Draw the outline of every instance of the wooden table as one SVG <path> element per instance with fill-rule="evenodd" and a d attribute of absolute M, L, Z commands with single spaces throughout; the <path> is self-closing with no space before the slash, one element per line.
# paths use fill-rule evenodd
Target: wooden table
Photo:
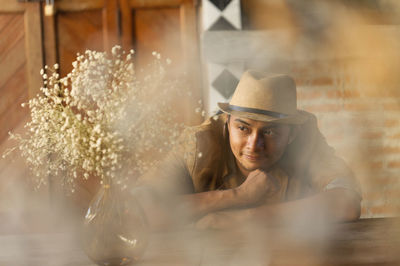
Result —
<path fill-rule="evenodd" d="M 260 229 L 254 230 L 249 228 L 233 231 L 199 231 L 189 230 L 155 234 L 150 237 L 149 245 L 141 262 L 136 264 L 144 266 L 153 265 L 299 265 L 400 265 L 400 218 L 386 218 L 384 219 L 363 219 L 353 223 L 339 224 L 332 226 L 315 226 L 311 228 L 301 227 Z M 0 266 L 10 266 L 67 266 L 94 266 L 81 249 L 77 236 L 65 233 L 53 234 L 36 234 L 4 235 L 0 236 Z"/>

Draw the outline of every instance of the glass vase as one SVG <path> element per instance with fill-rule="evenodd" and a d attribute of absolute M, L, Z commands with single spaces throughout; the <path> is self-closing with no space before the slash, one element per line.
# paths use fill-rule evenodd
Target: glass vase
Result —
<path fill-rule="evenodd" d="M 142 257 L 147 245 L 149 231 L 144 212 L 134 194 L 123 191 L 118 187 L 106 186 L 102 186 L 98 192 L 92 200 L 85 216 L 83 230 L 83 241 L 84 249 L 89 258 L 98 265 L 110 266 L 119 265 L 130 265 L 137 261 Z"/>

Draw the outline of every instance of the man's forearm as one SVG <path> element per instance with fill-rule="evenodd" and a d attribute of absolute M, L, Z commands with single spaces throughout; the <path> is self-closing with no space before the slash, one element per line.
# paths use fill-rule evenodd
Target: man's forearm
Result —
<path fill-rule="evenodd" d="M 344 221 L 350 221 L 358 219 L 360 215 L 360 198 L 356 193 L 350 190 L 338 188 L 334 189 L 306 198 L 289 202 L 267 205 L 263 205 L 258 207 L 238 210 L 232 210 L 210 213 L 198 221 L 196 225 L 199 228 L 214 228 L 214 229 L 231 227 L 236 228 L 243 225 L 271 226 L 277 225 L 294 227 L 301 226 L 307 226 L 320 225 L 324 223 L 328 223 Z"/>
<path fill-rule="evenodd" d="M 183 195 L 180 201 L 181 203 L 179 207 L 181 212 L 190 220 L 198 218 L 208 213 L 213 212 L 219 211 L 230 208 L 240 207 L 240 201 L 237 196 L 235 189 L 230 189 L 226 190 L 218 190 L 192 194 Z"/>
<path fill-rule="evenodd" d="M 177 226 L 181 226 L 196 220 L 209 213 L 221 211 L 226 209 L 239 207 L 243 206 L 243 200 L 238 195 L 236 189 L 230 189 L 226 190 L 217 190 L 191 194 L 179 195 L 164 194 L 148 190 L 141 194 L 140 198 L 140 202 L 144 210 L 150 227 L 154 230 L 161 230 Z"/>
<path fill-rule="evenodd" d="M 272 205 L 265 205 L 251 209 L 250 213 L 251 217 L 260 222 L 264 221 L 270 224 L 286 224 L 294 223 L 305 224 L 325 222 L 335 222 L 350 221 L 358 219 L 360 215 L 360 199 L 353 191 L 345 189 L 337 188 L 306 198 L 294 201 Z"/>

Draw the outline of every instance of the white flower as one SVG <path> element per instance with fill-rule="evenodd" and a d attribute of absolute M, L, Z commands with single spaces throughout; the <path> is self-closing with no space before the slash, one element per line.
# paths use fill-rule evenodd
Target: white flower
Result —
<path fill-rule="evenodd" d="M 41 93 L 22 106 L 29 105 L 32 120 L 25 125 L 27 129 L 26 135 L 18 137 L 20 150 L 36 176 L 35 182 L 38 186 L 46 184 L 45 176 L 56 176 L 62 172 L 67 174 L 62 180 L 63 184 L 71 187 L 71 192 L 76 178 L 88 178 L 95 175 L 99 176 L 102 183 L 109 184 L 111 179 L 123 186 L 127 176 L 116 174 L 128 168 L 139 175 L 156 164 L 154 160 L 142 160 L 149 151 L 157 151 L 161 152 L 169 151 L 176 142 L 184 126 L 173 122 L 174 107 L 170 105 L 174 98 L 184 96 L 183 90 L 177 86 L 178 82 L 171 82 L 166 79 L 162 61 L 153 60 L 157 67 L 151 71 L 146 71 L 146 78 L 140 82 L 136 79 L 132 58 L 133 50 L 122 60 L 124 54 L 118 45 L 111 50 L 112 54 L 87 50 L 82 56 L 78 54 L 76 60 L 72 63 L 74 68 L 66 77 L 61 77 L 52 69 L 49 77 L 45 72 L 46 66 L 40 72 L 44 80 Z M 143 94 L 156 93 L 151 101 L 143 100 Z M 161 55 L 154 51 L 153 56 L 160 59 Z M 56 64 L 52 67 L 57 70 L 60 66 Z M 158 90 L 153 88 L 163 88 Z"/>
<path fill-rule="evenodd" d="M 121 48 L 122 47 L 117 45 L 111 48 L 113 49 L 111 51 L 113 55 L 117 55 L 119 51 Z"/>
<path fill-rule="evenodd" d="M 93 131 L 95 133 L 100 133 L 100 128 L 102 127 L 98 124 L 94 126 Z"/>

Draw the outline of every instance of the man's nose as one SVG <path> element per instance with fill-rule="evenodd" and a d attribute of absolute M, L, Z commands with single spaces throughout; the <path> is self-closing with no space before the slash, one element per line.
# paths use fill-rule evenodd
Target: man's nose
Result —
<path fill-rule="evenodd" d="M 265 144 L 263 135 L 257 132 L 257 133 L 255 132 L 249 136 L 247 146 L 248 144 L 248 148 L 253 151 L 258 151 L 264 149 Z"/>

